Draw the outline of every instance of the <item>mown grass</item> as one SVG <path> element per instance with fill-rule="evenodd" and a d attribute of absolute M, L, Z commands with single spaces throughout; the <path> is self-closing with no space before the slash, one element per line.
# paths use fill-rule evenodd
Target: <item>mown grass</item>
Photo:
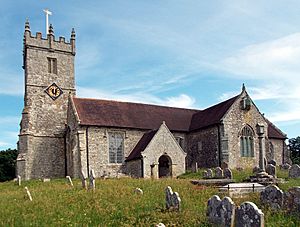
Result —
<path fill-rule="evenodd" d="M 225 194 L 219 194 L 216 188 L 210 187 L 195 186 L 190 183 L 190 178 L 198 179 L 200 175 L 190 173 L 182 176 L 187 179 L 165 179 L 155 180 L 133 179 L 126 178 L 120 179 L 97 180 L 95 192 L 83 190 L 79 180 L 74 180 L 74 188 L 70 187 L 65 179 L 57 179 L 50 182 L 32 181 L 22 182 L 22 186 L 17 186 L 15 182 L 0 183 L 0 226 L 154 226 L 161 221 L 167 226 L 210 226 L 206 218 L 206 209 L 207 201 L 212 195 L 217 194 L 222 198 Z M 300 226 L 300 220 L 297 216 L 284 213 L 285 212 L 273 212 L 267 208 L 261 207 L 258 193 L 252 193 L 246 197 L 233 199 L 237 205 L 245 201 L 252 201 L 262 208 L 265 215 L 266 226 Z M 165 196 L 164 189 L 169 185 L 180 194 L 182 201 L 182 208 L 180 212 L 170 212 L 165 210 Z M 250 171 L 240 171 L 234 174 L 236 179 L 242 180 Z M 27 186 L 31 192 L 33 198 L 32 202 L 27 199 L 24 187 Z M 136 187 L 140 187 L 144 192 L 143 196 L 132 193 Z M 288 185 L 300 185 L 300 180 L 289 181 Z M 284 176 L 285 172 L 277 174 Z"/>

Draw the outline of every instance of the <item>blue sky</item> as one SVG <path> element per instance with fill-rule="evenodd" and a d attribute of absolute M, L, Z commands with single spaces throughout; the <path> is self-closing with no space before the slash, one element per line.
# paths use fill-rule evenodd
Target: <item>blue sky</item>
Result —
<path fill-rule="evenodd" d="M 247 91 L 254 100 L 260 111 L 291 137 L 300 136 L 300 85 L 299 81 L 300 65 L 300 1 L 292 1 L 235 0 L 229 1 L 191 1 L 187 0 L 167 1 L 156 0 L 150 1 L 99 1 L 17 0 L 1 0 L 0 15 L 0 98 L 1 105 L 0 118 L 0 149 L 15 148 L 18 138 L 19 124 L 23 106 L 24 76 L 22 68 L 22 43 L 25 19 L 29 19 L 32 33 L 40 31 L 45 35 L 45 17 L 42 9 L 49 8 L 53 13 L 49 20 L 53 24 L 56 37 L 64 36 L 69 40 L 71 29 L 75 27 L 77 49 L 75 65 L 76 75 L 77 96 L 130 101 L 202 109 L 238 94 L 241 90 L 242 83 L 246 84 Z"/>

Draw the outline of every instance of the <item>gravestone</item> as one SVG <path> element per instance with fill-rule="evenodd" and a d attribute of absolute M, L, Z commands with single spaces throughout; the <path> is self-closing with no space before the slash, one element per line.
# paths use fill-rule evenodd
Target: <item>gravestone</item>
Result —
<path fill-rule="evenodd" d="M 50 182 L 51 181 L 50 178 L 43 178 L 42 181 L 45 182 Z"/>
<path fill-rule="evenodd" d="M 196 161 L 195 166 L 195 171 L 197 174 L 198 170 L 198 163 Z"/>
<path fill-rule="evenodd" d="M 18 174 L 17 179 L 18 186 L 21 186 L 21 176 L 19 175 Z"/>
<path fill-rule="evenodd" d="M 287 163 L 284 164 L 280 166 L 281 168 L 281 169 L 285 170 L 289 170 L 291 167 L 291 165 Z"/>
<path fill-rule="evenodd" d="M 143 195 L 143 190 L 140 188 L 135 188 L 134 191 L 135 194 Z"/>
<path fill-rule="evenodd" d="M 207 172 L 207 178 L 209 179 L 213 178 L 213 173 L 212 169 L 208 169 L 206 170 Z"/>
<path fill-rule="evenodd" d="M 252 172 L 254 173 L 252 174 L 256 174 L 260 172 L 260 168 L 257 166 L 254 167 Z"/>
<path fill-rule="evenodd" d="M 224 178 L 223 177 L 223 172 L 222 168 L 218 167 L 216 167 L 215 172 L 215 178 L 220 179 Z"/>
<path fill-rule="evenodd" d="M 225 168 L 224 171 L 224 178 L 228 179 L 232 179 L 232 172 L 229 168 Z"/>
<path fill-rule="evenodd" d="M 181 204 L 181 200 L 179 194 L 177 192 L 173 192 L 171 187 L 169 186 L 168 186 L 165 191 L 166 195 L 166 209 L 174 211 L 180 211 Z"/>
<path fill-rule="evenodd" d="M 259 209 L 258 208 L 254 203 L 250 202 L 244 202 L 236 209 L 235 216 L 235 221 L 236 227 L 264 227 L 264 216 L 263 212 Z"/>
<path fill-rule="evenodd" d="M 73 187 L 73 183 L 71 177 L 70 176 L 66 176 L 66 177 L 68 180 L 69 184 Z"/>
<path fill-rule="evenodd" d="M 283 204 L 284 209 L 288 212 L 298 213 L 299 215 L 300 211 L 300 186 L 296 187 L 289 188 L 287 192 L 285 193 L 284 194 L 284 206 Z"/>
<path fill-rule="evenodd" d="M 81 170 L 81 178 L 83 190 L 84 189 L 88 190 L 87 189 L 87 173 L 86 175 L 85 171 Z"/>
<path fill-rule="evenodd" d="M 297 164 L 293 164 L 289 170 L 289 177 L 292 178 L 300 178 L 300 166 Z"/>
<path fill-rule="evenodd" d="M 203 178 L 206 179 L 208 178 L 208 173 L 205 169 L 203 172 Z"/>
<path fill-rule="evenodd" d="M 266 167 L 266 171 L 268 174 L 274 176 L 272 177 L 276 177 L 276 166 L 271 164 L 268 164 Z"/>
<path fill-rule="evenodd" d="M 89 183 L 89 188 L 93 190 L 95 190 L 96 187 L 95 182 L 95 173 L 93 169 L 90 170 Z"/>
<path fill-rule="evenodd" d="M 273 164 L 272 165 L 276 166 L 276 164 L 277 164 L 275 160 L 271 160 L 267 163 L 269 164 Z"/>
<path fill-rule="evenodd" d="M 155 226 L 157 227 L 167 227 L 162 223 L 160 223 Z"/>
<path fill-rule="evenodd" d="M 235 209 L 235 205 L 233 201 L 228 197 L 224 197 L 223 201 L 216 195 L 215 195 L 208 200 L 207 209 L 207 215 L 209 222 L 215 225 L 220 226 L 233 226 L 234 222 Z"/>
<path fill-rule="evenodd" d="M 277 210 L 282 208 L 283 207 L 283 203 L 284 195 L 283 191 L 275 185 L 268 185 L 260 194 L 260 200 L 262 204 L 269 207 L 274 210 Z"/>
<path fill-rule="evenodd" d="M 221 224 L 221 215 L 218 208 L 220 207 L 222 201 L 219 197 L 218 195 L 214 195 L 208 200 L 207 205 L 207 216 L 210 223 L 213 223 L 217 225 Z"/>
<path fill-rule="evenodd" d="M 30 192 L 28 188 L 26 187 L 25 186 L 25 190 L 28 197 L 30 201 L 32 201 L 32 197 Z"/>

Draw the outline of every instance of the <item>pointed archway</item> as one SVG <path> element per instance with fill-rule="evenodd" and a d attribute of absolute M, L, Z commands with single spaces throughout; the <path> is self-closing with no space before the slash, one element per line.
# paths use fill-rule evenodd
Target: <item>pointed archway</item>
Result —
<path fill-rule="evenodd" d="M 167 155 L 162 155 L 159 159 L 159 167 L 158 165 L 159 178 L 164 177 L 171 177 L 172 175 L 172 162 L 171 158 Z"/>

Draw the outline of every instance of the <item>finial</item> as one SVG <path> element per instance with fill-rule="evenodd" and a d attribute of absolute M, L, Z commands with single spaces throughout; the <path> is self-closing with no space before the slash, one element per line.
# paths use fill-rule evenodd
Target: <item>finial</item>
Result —
<path fill-rule="evenodd" d="M 52 24 L 50 24 L 49 29 L 49 33 L 48 34 L 54 35 L 54 33 Z"/>
<path fill-rule="evenodd" d="M 243 82 L 242 87 L 242 91 L 245 91 L 246 90 L 245 85 Z"/>
<path fill-rule="evenodd" d="M 75 30 L 76 29 L 72 28 L 71 35 L 71 39 L 75 39 L 76 34 L 75 36 Z"/>
<path fill-rule="evenodd" d="M 25 27 L 25 31 L 30 31 L 30 26 L 28 18 L 26 18 Z"/>

